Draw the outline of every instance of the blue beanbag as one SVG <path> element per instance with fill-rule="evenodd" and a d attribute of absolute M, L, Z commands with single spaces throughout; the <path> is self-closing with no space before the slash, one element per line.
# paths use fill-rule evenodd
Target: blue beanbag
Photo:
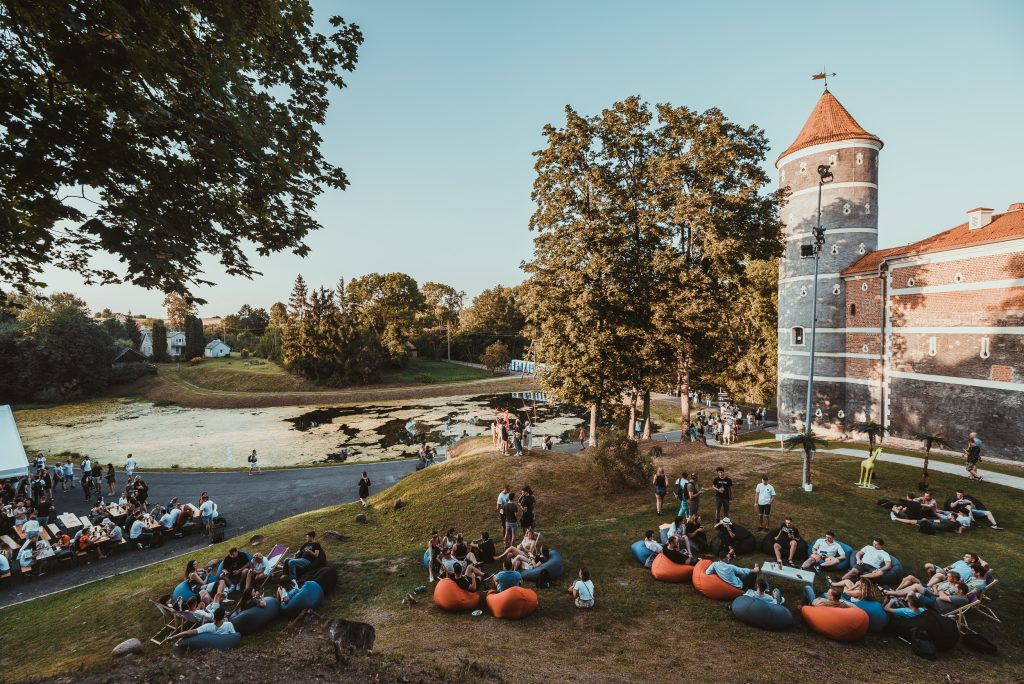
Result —
<path fill-rule="evenodd" d="M 869 618 L 869 629 L 874 632 L 882 631 L 888 626 L 890 615 L 884 609 L 881 603 L 874 601 L 850 601 L 853 605 L 867 613 Z M 850 600 L 844 594 L 843 599 Z"/>
<path fill-rule="evenodd" d="M 857 551 L 844 542 L 836 540 L 837 542 L 845 554 L 845 558 L 836 565 L 832 566 L 827 569 L 828 572 L 837 571 L 845 571 L 850 569 L 852 561 Z M 817 541 L 824 538 L 820 537 L 813 542 L 808 548 L 807 553 L 809 555 Z"/>
<path fill-rule="evenodd" d="M 177 643 L 177 651 L 180 656 L 190 650 L 216 650 L 225 651 L 234 649 L 240 645 L 241 635 L 237 633 L 229 634 L 222 634 L 204 633 L 182 639 Z"/>
<path fill-rule="evenodd" d="M 667 545 L 669 537 L 669 527 L 665 527 L 659 529 L 661 543 L 664 545 Z"/>
<path fill-rule="evenodd" d="M 758 599 L 746 595 L 742 595 L 733 600 L 731 607 L 732 612 L 736 618 L 745 623 L 759 628 L 776 630 L 788 627 L 792 624 L 794 619 L 792 613 L 785 606 Z"/>
<path fill-rule="evenodd" d="M 891 631 L 905 639 L 911 639 L 911 630 L 915 628 L 925 631 L 930 639 L 939 651 L 946 651 L 952 649 L 961 637 L 954 621 L 932 610 L 926 610 L 913 618 L 904 618 L 894 617 L 890 622 Z"/>
<path fill-rule="evenodd" d="M 425 568 L 429 568 L 430 560 L 430 549 L 425 549 L 423 556 L 423 565 Z"/>
<path fill-rule="evenodd" d="M 638 540 L 631 545 L 631 549 L 633 554 L 640 563 L 646 567 L 647 567 L 649 561 L 655 554 L 645 546 L 645 540 Z"/>
<path fill-rule="evenodd" d="M 903 570 L 902 565 L 898 559 L 890 554 L 891 562 L 891 569 L 875 580 L 875 584 L 886 586 L 896 586 L 901 582 L 905 574 Z"/>
<path fill-rule="evenodd" d="M 559 553 L 553 549 L 549 549 L 549 558 L 546 562 L 535 568 L 521 572 L 522 579 L 525 581 L 537 581 L 540 577 L 541 573 L 546 570 L 550 579 L 561 577 L 564 573 L 564 564 Z"/>
<path fill-rule="evenodd" d="M 171 595 L 171 601 L 175 602 L 180 599 L 182 603 L 186 603 L 193 597 L 197 596 L 197 593 L 190 588 L 187 580 L 184 580 L 177 585 L 176 585 Z"/>
<path fill-rule="evenodd" d="M 230 619 L 237 633 L 244 635 L 255 633 L 275 619 L 278 615 L 280 607 L 276 598 L 265 598 L 266 606 L 249 608 Z"/>
<path fill-rule="evenodd" d="M 303 609 L 314 608 L 320 605 L 324 599 L 324 595 L 322 587 L 314 581 L 307 581 L 302 586 L 292 597 L 288 602 L 280 607 L 280 616 L 287 619 L 291 619 L 297 616 Z"/>

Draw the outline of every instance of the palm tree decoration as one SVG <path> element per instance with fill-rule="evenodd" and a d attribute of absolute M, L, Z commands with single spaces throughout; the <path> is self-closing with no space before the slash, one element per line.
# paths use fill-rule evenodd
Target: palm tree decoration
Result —
<path fill-rule="evenodd" d="M 865 435 L 869 438 L 870 451 L 874 451 L 876 441 L 881 442 L 884 436 L 887 431 L 886 427 L 879 423 L 871 421 L 856 422 L 850 427 L 854 431 Z"/>
<path fill-rule="evenodd" d="M 919 484 L 919 488 L 923 491 L 928 491 L 928 479 L 929 475 L 928 468 L 929 464 L 930 450 L 934 447 L 944 448 L 949 446 L 949 444 L 942 434 L 934 432 L 927 428 L 921 431 L 915 432 L 914 437 L 923 443 L 925 449 L 925 453 L 923 466 L 922 479 Z"/>
<path fill-rule="evenodd" d="M 811 455 L 817 450 L 819 437 L 811 430 L 793 435 L 786 439 L 783 443 L 786 449 L 791 451 L 798 447 L 802 449 L 804 455 L 803 464 L 803 483 L 805 488 L 811 484 Z"/>

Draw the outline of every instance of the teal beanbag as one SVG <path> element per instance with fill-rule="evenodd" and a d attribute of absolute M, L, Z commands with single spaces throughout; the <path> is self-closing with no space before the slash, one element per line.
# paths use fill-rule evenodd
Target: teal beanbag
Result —
<path fill-rule="evenodd" d="M 307 581 L 302 586 L 292 597 L 286 604 L 282 605 L 279 612 L 280 616 L 286 619 L 291 619 L 297 616 L 302 610 L 319 606 L 324 601 L 324 595 L 322 587 L 314 581 Z"/>
<path fill-rule="evenodd" d="M 177 585 L 176 585 L 171 595 L 171 599 L 172 603 L 179 601 L 186 605 L 189 600 L 198 594 L 191 589 L 187 580 L 184 580 Z"/>
<path fill-rule="evenodd" d="M 180 656 L 190 650 L 214 650 L 225 651 L 234 649 L 240 645 L 241 635 L 237 633 L 227 634 L 221 634 L 205 633 L 182 639 L 177 643 L 177 651 Z"/>
<path fill-rule="evenodd" d="M 640 563 L 646 567 L 651 558 L 656 554 L 646 547 L 645 540 L 638 540 L 631 545 L 631 549 L 633 554 Z"/>
<path fill-rule="evenodd" d="M 552 579 L 560 577 L 564 574 L 564 564 L 559 553 L 553 549 L 549 549 L 549 558 L 546 562 L 535 568 L 520 572 L 524 581 L 537 581 L 540 577 L 543 571 L 547 571 L 548 577 Z"/>
<path fill-rule="evenodd" d="M 745 595 L 741 595 L 732 601 L 731 610 L 736 618 L 747 624 L 764 629 L 776 630 L 784 629 L 792 624 L 794 619 L 792 613 L 784 606 Z"/>
<path fill-rule="evenodd" d="M 276 598 L 265 598 L 266 606 L 249 608 L 230 619 L 236 631 L 243 635 L 253 634 L 261 629 L 275 619 L 278 615 L 280 607 Z"/>
<path fill-rule="evenodd" d="M 868 614 L 869 620 L 869 629 L 876 632 L 885 630 L 889 623 L 890 615 L 884 609 L 881 603 L 877 601 L 851 601 L 851 603 Z M 844 599 L 848 598 L 844 594 Z"/>

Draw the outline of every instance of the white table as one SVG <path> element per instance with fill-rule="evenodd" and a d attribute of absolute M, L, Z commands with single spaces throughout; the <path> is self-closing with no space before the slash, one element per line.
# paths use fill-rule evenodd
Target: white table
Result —
<path fill-rule="evenodd" d="M 771 562 L 767 562 L 761 568 L 761 573 L 765 576 L 796 581 L 807 585 L 813 587 L 816 575 L 814 572 Z"/>

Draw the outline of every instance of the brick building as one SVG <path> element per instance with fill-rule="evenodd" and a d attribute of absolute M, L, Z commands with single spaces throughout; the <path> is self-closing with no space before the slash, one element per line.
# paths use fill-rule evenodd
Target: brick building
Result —
<path fill-rule="evenodd" d="M 795 141 L 777 160 L 781 186 L 789 186 L 792 195 L 782 211 L 786 249 L 779 267 L 779 416 L 782 429 L 803 429 L 810 343 L 810 325 L 814 259 L 807 258 L 820 186 L 825 243 L 820 256 L 813 409 L 816 431 L 845 433 L 852 422 L 872 420 L 886 424 L 895 436 L 912 437 L 917 430 L 930 429 L 959 445 L 971 430 L 979 431 L 990 455 L 1024 460 L 1024 203 L 1012 204 L 1004 214 L 985 208 L 970 210 L 966 222 L 913 244 L 877 250 L 878 159 L 883 142 L 860 126 L 827 89 Z M 817 168 L 827 164 L 834 178 L 821 185 Z"/>

